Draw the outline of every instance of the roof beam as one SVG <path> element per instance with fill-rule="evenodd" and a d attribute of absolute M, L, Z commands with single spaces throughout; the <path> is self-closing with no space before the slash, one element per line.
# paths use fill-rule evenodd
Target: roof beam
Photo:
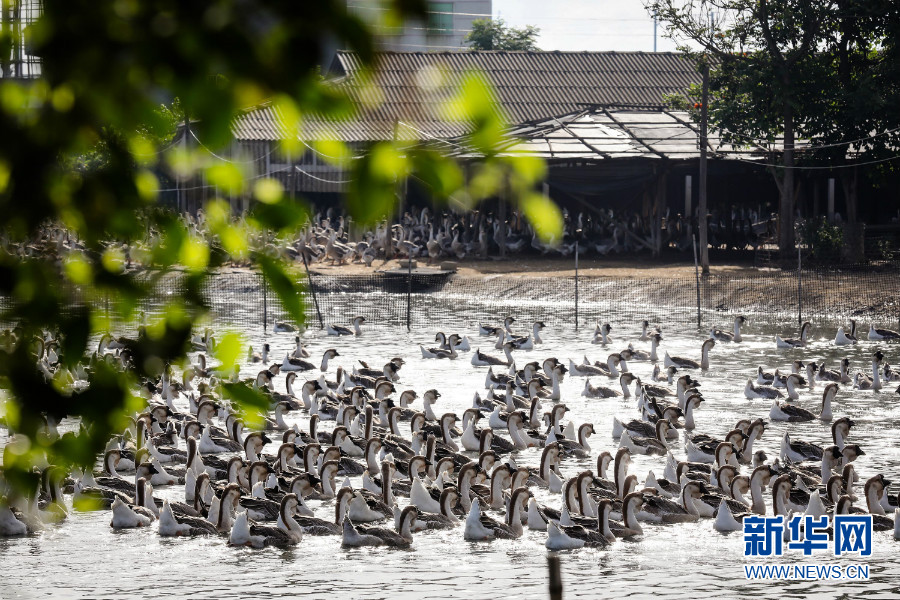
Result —
<path fill-rule="evenodd" d="M 653 154 L 655 154 L 661 158 L 666 159 L 667 157 L 662 153 L 653 148 L 637 136 L 630 130 L 619 120 L 614 117 L 606 107 L 602 108 L 604 114 L 614 123 L 630 136 L 629 137 L 637 142 Z"/>

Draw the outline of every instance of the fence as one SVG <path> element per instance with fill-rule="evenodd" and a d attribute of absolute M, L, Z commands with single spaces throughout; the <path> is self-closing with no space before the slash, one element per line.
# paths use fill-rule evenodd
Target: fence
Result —
<path fill-rule="evenodd" d="M 596 322 L 638 322 L 646 318 L 657 323 L 696 324 L 699 312 L 702 327 L 728 323 L 721 313 L 763 315 L 784 321 L 858 318 L 891 327 L 900 317 L 900 268 L 893 264 L 876 268 L 831 270 L 823 267 L 799 270 L 761 270 L 743 269 L 701 277 L 698 284 L 693 274 L 661 277 L 583 277 L 516 274 L 470 277 L 446 273 L 435 275 L 372 272 L 364 275 L 326 275 L 313 273 L 308 282 L 301 270 L 296 279 L 304 283 L 309 328 L 320 326 L 313 300 L 314 293 L 324 323 L 348 324 L 355 315 L 364 316 L 369 327 L 377 326 L 449 328 L 471 326 L 482 322 L 493 323 L 510 314 L 523 323 L 540 320 L 549 325 L 574 326 L 576 310 L 582 327 L 593 327 Z M 271 331 L 275 323 L 290 319 L 260 275 L 253 270 L 223 270 L 209 280 L 204 293 L 209 304 L 211 321 L 253 332 Z M 180 296 L 181 274 L 171 273 L 159 279 L 152 294 L 144 299 L 139 307 L 148 319 L 162 312 L 167 304 Z M 115 303 L 103 302 L 113 321 L 119 320 Z"/>

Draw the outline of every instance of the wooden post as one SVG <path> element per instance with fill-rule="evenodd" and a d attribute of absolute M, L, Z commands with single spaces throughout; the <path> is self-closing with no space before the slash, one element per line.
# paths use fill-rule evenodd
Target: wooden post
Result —
<path fill-rule="evenodd" d="M 798 245 L 798 317 L 798 323 L 801 328 L 803 323 L 802 316 L 802 250 L 799 244 Z"/>
<path fill-rule="evenodd" d="M 685 175 L 685 201 L 684 218 L 688 228 L 687 234 L 693 236 L 692 225 L 692 217 L 693 213 L 692 200 L 692 175 Z"/>
<path fill-rule="evenodd" d="M 559 555 L 556 553 L 549 553 L 548 556 L 549 580 L 549 594 L 551 600 L 562 600 L 563 587 L 561 577 L 561 571 Z"/>
<path fill-rule="evenodd" d="M 835 178 L 829 178 L 828 181 L 827 204 L 827 217 L 829 222 L 834 222 L 835 216 Z"/>
<path fill-rule="evenodd" d="M 309 289 L 314 301 L 314 304 L 320 325 L 320 329 L 324 329 L 323 319 L 321 314 L 311 276 L 306 255 L 306 249 L 305 247 L 301 250 L 301 254 L 308 280 Z"/>
<path fill-rule="evenodd" d="M 498 206 L 498 213 L 497 218 L 500 224 L 499 238 L 498 242 L 500 246 L 500 258 L 506 258 L 506 212 L 507 214 L 506 199 L 507 189 L 504 182 L 503 188 L 501 189 Z"/>
<path fill-rule="evenodd" d="M 666 202 L 667 176 L 667 165 L 663 164 L 658 171 L 656 195 L 654 201 L 656 215 L 655 222 L 656 236 L 654 245 L 655 249 L 655 254 L 658 258 L 661 254 L 662 244 L 662 221 L 665 210 Z"/>
<path fill-rule="evenodd" d="M 576 237 L 575 246 L 575 329 L 578 330 L 579 324 L 579 314 L 578 310 L 579 298 L 579 242 Z M 575 234 L 580 237 L 581 229 Z"/>
<path fill-rule="evenodd" d="M 704 276 L 709 273 L 709 264 L 707 230 L 707 214 L 708 210 L 707 191 L 707 183 L 708 109 L 709 67 L 705 61 L 702 67 L 702 89 L 700 135 L 700 154 L 698 198 L 698 220 L 700 255 L 700 262 Z"/>
<path fill-rule="evenodd" d="M 408 333 L 411 329 L 411 296 L 412 266 L 413 259 L 409 256 L 407 260 L 408 266 L 408 278 L 407 301 L 407 323 L 406 323 Z"/>
<path fill-rule="evenodd" d="M 263 323 L 264 335 L 267 331 L 267 282 L 265 278 L 266 277 L 262 277 L 263 305 Z"/>
<path fill-rule="evenodd" d="M 697 244 L 697 240 L 696 236 L 692 236 L 694 253 L 695 267 L 696 290 L 697 298 L 697 324 L 698 330 L 701 326 L 701 305 L 700 282 L 700 278 L 698 262 Z"/>

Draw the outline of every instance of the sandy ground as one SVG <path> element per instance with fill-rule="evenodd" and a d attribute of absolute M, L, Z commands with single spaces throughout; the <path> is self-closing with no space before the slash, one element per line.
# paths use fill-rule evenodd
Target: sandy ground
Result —
<path fill-rule="evenodd" d="M 695 275 L 694 263 L 654 260 L 649 258 L 633 259 L 604 258 L 600 259 L 580 259 L 579 264 L 579 275 L 585 277 L 610 277 L 655 279 L 678 278 Z M 574 259 L 529 257 L 512 259 L 464 260 L 457 263 L 457 273 L 468 278 L 500 274 L 525 277 L 558 276 L 575 276 Z M 360 263 L 335 266 L 325 263 L 319 263 L 311 266 L 311 272 L 326 275 L 339 275 L 367 274 L 401 268 L 405 269 L 406 265 L 397 260 L 385 262 L 377 259 L 370 268 Z M 746 265 L 717 265 L 711 267 L 711 275 L 741 274 L 761 271 Z M 419 260 L 416 265 L 420 268 L 440 268 L 440 262 L 429 266 L 425 260 Z"/>

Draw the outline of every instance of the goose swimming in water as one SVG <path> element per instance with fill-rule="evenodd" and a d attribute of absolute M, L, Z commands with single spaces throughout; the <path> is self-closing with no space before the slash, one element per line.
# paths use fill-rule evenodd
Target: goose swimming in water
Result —
<path fill-rule="evenodd" d="M 811 322 L 804 322 L 801 328 L 800 339 L 790 338 L 786 338 L 784 339 L 777 335 L 776 336 L 776 346 L 783 349 L 788 348 L 796 348 L 805 347 L 808 342 L 808 337 L 811 326 Z"/>
<path fill-rule="evenodd" d="M 504 320 L 502 327 L 496 327 L 485 325 L 479 325 L 479 335 L 486 336 L 497 336 L 504 331 L 510 331 L 511 324 L 515 322 L 514 318 L 508 315 Z"/>
<path fill-rule="evenodd" d="M 841 383 L 851 383 L 852 379 L 849 374 L 849 369 L 850 363 L 849 359 L 845 358 L 840 361 L 840 370 L 838 371 L 826 369 L 824 363 L 820 365 L 816 377 L 817 380 L 822 381 L 831 381 Z"/>
<path fill-rule="evenodd" d="M 347 336 L 354 335 L 357 337 L 362 336 L 362 332 L 360 326 L 367 321 L 363 316 L 358 316 L 353 318 L 351 324 L 352 330 L 348 327 L 345 326 L 332 324 L 326 325 L 326 334 L 330 336 Z"/>
<path fill-rule="evenodd" d="M 671 357 L 666 351 L 664 361 L 664 366 L 668 367 L 672 366 L 683 369 L 709 369 L 709 351 L 714 347 L 716 343 L 714 339 L 706 339 L 701 346 L 701 361 L 699 362 L 687 358 L 679 357 Z"/>
<path fill-rule="evenodd" d="M 868 334 L 868 339 L 873 341 L 886 340 L 895 340 L 900 339 L 900 333 L 889 329 L 876 328 L 872 323 Z"/>
<path fill-rule="evenodd" d="M 872 377 L 859 372 L 855 374 L 853 382 L 854 389 L 869 390 L 881 390 L 882 384 L 879 366 L 883 359 L 883 355 L 881 351 L 876 351 L 873 356 L 872 365 Z"/>
<path fill-rule="evenodd" d="M 158 534 L 164 537 L 183 536 L 212 535 L 217 535 L 218 531 L 214 524 L 205 519 L 185 516 L 176 518 L 168 501 L 164 499 L 162 509 L 160 510 Z"/>
<path fill-rule="evenodd" d="M 623 396 L 627 398 L 631 396 L 628 386 L 634 379 L 629 373 L 623 373 L 620 377 L 620 384 L 621 392 L 604 386 L 592 386 L 589 379 L 585 381 L 585 385 L 581 395 L 588 398 L 594 398 L 599 399 Z"/>
<path fill-rule="evenodd" d="M 752 379 L 747 379 L 747 380 L 744 390 L 745 397 L 749 399 L 759 398 L 768 399 L 779 399 L 784 398 L 784 394 L 779 390 L 772 387 L 758 386 L 754 384 Z"/>
<path fill-rule="evenodd" d="M 595 328 L 594 337 L 592 340 L 592 344 L 600 344 L 605 345 L 610 343 L 612 339 L 609 335 L 612 326 L 608 323 L 604 323 L 603 325 L 599 325 Z"/>
<path fill-rule="evenodd" d="M 342 528 L 342 545 L 346 547 L 381 546 L 408 548 L 412 542 L 412 526 L 418 515 L 417 509 L 412 506 L 408 506 L 401 512 L 399 533 L 384 528 L 374 527 L 356 527 L 348 516 L 344 518 Z"/>
<path fill-rule="evenodd" d="M 142 507 L 132 506 L 128 505 L 119 498 L 116 498 L 111 505 L 112 513 L 112 519 L 109 525 L 115 529 L 133 528 L 149 526 L 154 519 L 152 513 L 148 515 L 148 510 Z"/>
<path fill-rule="evenodd" d="M 775 401 L 770 411 L 770 416 L 773 420 L 793 422 L 801 422 L 810 421 L 816 418 L 823 421 L 832 421 L 832 409 L 831 405 L 839 386 L 835 383 L 829 383 L 824 390 L 819 415 L 815 415 L 811 412 L 796 406 Z"/>
<path fill-rule="evenodd" d="M 508 366 L 513 364 L 514 360 L 511 354 L 512 348 L 512 344 L 507 342 L 502 346 L 506 356 L 506 360 L 505 360 L 481 353 L 477 348 L 475 352 L 472 356 L 471 363 L 474 366 L 488 366 L 497 365 Z"/>
<path fill-rule="evenodd" d="M 842 326 L 838 328 L 834 342 L 835 345 L 840 346 L 857 344 L 858 340 L 856 336 L 856 321 L 851 319 L 851 328 L 849 334 L 845 332 L 844 328 Z"/>
<path fill-rule="evenodd" d="M 669 451 L 666 441 L 667 432 L 670 427 L 670 422 L 664 419 L 660 419 L 656 424 L 656 437 L 651 437 L 631 436 L 628 431 L 623 431 L 620 440 L 620 447 L 628 449 L 632 453 L 641 454 L 665 456 Z"/>
<path fill-rule="evenodd" d="M 431 348 L 427 349 L 420 345 L 420 349 L 423 358 L 446 359 L 455 359 L 459 356 L 457 350 L 460 338 L 457 334 L 451 334 L 448 339 L 448 348 Z M 475 364 L 475 356 L 473 356 L 473 364 Z M 476 349 L 476 355 L 481 353 Z"/>
<path fill-rule="evenodd" d="M 262 354 L 254 353 L 251 345 L 248 349 L 248 362 L 257 363 L 268 363 L 268 354 L 270 350 L 270 347 L 268 343 L 264 343 L 263 347 Z"/>
<path fill-rule="evenodd" d="M 787 430 L 782 438 L 780 455 L 783 460 L 790 460 L 794 462 L 800 462 L 806 460 L 821 460 L 823 453 L 823 449 L 819 446 L 800 440 L 796 441 L 792 441 Z"/>
<path fill-rule="evenodd" d="M 586 377 L 593 376 L 605 376 L 611 378 L 619 377 L 619 373 L 617 368 L 621 361 L 621 354 L 610 354 L 605 365 L 600 364 L 596 365 L 590 363 L 586 356 L 581 365 L 577 365 L 570 359 L 569 371 L 574 376 L 582 376 Z"/>
<path fill-rule="evenodd" d="M 501 523 L 483 514 L 480 499 L 474 499 L 465 522 L 464 533 L 464 539 L 468 541 L 490 541 L 496 539 L 515 539 L 521 537 L 524 531 L 522 524 L 522 516 L 525 504 L 530 496 L 530 492 L 525 488 L 520 487 L 512 493 L 505 523 Z"/>
<path fill-rule="evenodd" d="M 738 316 L 734 318 L 733 333 L 718 329 L 712 329 L 710 333 L 711 338 L 720 341 L 742 343 L 741 330 L 741 326 L 746 322 L 746 318 L 743 316 Z"/>

